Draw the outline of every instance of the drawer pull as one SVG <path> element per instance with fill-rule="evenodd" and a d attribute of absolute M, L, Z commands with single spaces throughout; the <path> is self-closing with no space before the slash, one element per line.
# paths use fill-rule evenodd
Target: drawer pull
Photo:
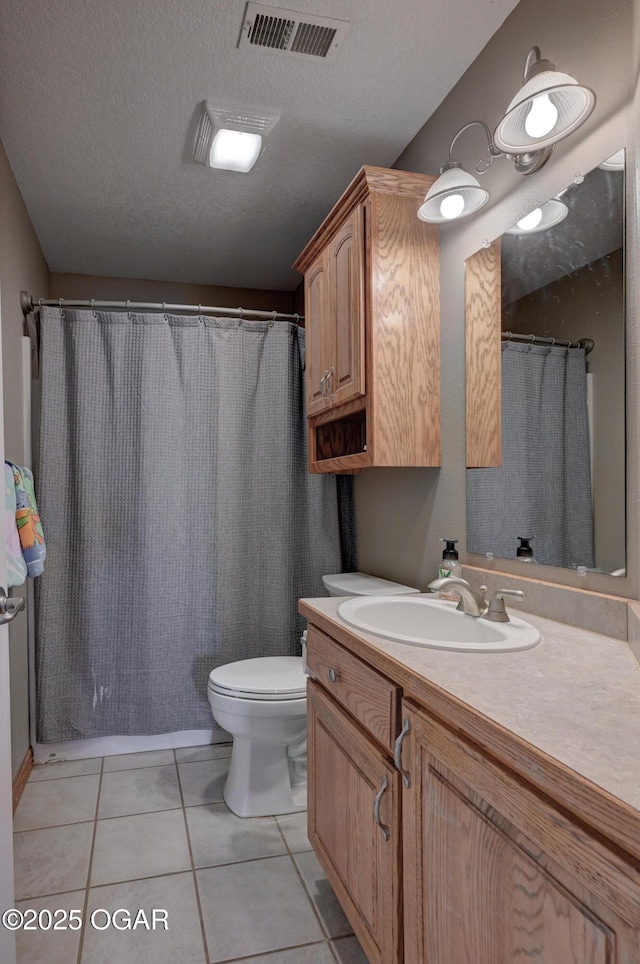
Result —
<path fill-rule="evenodd" d="M 330 682 L 334 683 L 339 677 L 339 672 L 337 672 L 334 668 L 330 668 L 328 671 L 328 678 Z"/>
<path fill-rule="evenodd" d="M 388 788 L 388 779 L 385 773 L 380 788 L 375 796 L 373 806 L 373 814 L 375 822 L 381 829 L 384 840 L 388 841 L 390 835 L 388 826 L 382 823 L 380 817 L 380 809 L 382 796 Z"/>
<path fill-rule="evenodd" d="M 396 768 L 401 774 L 405 788 L 409 788 L 411 784 L 411 780 L 409 772 L 403 769 L 402 764 L 402 744 L 410 729 L 410 722 L 409 718 L 404 718 L 401 732 L 395 742 L 394 749 L 394 761 Z"/>

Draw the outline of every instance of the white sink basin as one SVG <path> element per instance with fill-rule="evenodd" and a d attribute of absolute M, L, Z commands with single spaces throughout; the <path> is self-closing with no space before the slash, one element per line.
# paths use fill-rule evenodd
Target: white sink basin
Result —
<path fill-rule="evenodd" d="M 535 647 L 541 640 L 541 635 L 535 627 L 510 613 L 510 622 L 500 623 L 470 616 L 456 610 L 455 604 L 426 596 L 352 597 L 338 606 L 338 614 L 346 624 L 388 639 L 423 647 L 468 652 L 492 653 L 525 650 Z"/>

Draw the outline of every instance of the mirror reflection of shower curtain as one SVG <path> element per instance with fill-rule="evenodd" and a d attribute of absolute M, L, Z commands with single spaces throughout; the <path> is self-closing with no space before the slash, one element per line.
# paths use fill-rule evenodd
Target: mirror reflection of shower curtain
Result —
<path fill-rule="evenodd" d="M 467 548 L 470 552 L 515 558 L 519 537 L 533 537 L 532 548 L 537 563 L 562 567 L 594 566 L 592 493 L 585 350 L 511 343 L 506 342 L 502 351 L 502 464 L 500 468 L 467 470 Z"/>
<path fill-rule="evenodd" d="M 211 728 L 213 723 L 207 699 L 208 673 L 220 664 L 250 657 L 298 654 L 303 621 L 297 612 L 298 597 L 324 595 L 321 576 L 350 565 L 344 549 L 355 550 L 351 480 L 308 474 L 304 401 L 304 331 L 293 324 L 246 322 L 221 318 L 43 308 L 39 501 L 47 538 L 47 570 L 38 581 L 36 662 L 38 741 L 51 742 L 114 735 L 142 735 Z"/>

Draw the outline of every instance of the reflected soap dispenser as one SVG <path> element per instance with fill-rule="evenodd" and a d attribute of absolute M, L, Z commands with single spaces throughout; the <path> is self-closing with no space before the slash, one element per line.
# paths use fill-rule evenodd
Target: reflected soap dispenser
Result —
<path fill-rule="evenodd" d="M 461 567 L 459 561 L 458 553 L 455 547 L 458 540 L 442 538 L 438 541 L 445 543 L 445 548 L 442 555 L 442 560 L 439 567 L 438 578 L 444 578 L 452 576 L 459 578 L 461 577 Z M 444 600 L 457 601 L 457 596 L 453 593 L 442 589 L 439 593 L 439 598 Z"/>
<path fill-rule="evenodd" d="M 518 546 L 516 555 L 518 560 L 524 562 L 531 563 L 535 562 L 532 549 L 529 543 L 535 537 L 517 537 L 519 541 L 520 545 Z"/>

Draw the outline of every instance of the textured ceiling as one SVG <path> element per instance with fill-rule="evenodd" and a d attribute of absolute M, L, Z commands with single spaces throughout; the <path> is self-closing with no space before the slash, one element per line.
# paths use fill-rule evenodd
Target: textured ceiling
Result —
<path fill-rule="evenodd" d="M 394 161 L 515 6 L 514 0 L 291 0 L 295 10 L 349 20 L 351 27 L 335 59 L 329 63 L 237 47 L 245 6 L 244 0 L 3 0 L 0 12 L 0 135 L 50 267 L 52 271 L 251 287 L 292 289 L 300 279 L 289 266 L 362 163 L 388 166 Z M 211 170 L 189 161 L 185 146 L 197 103 L 207 99 L 278 110 L 282 115 L 255 170 L 247 175 Z"/>

